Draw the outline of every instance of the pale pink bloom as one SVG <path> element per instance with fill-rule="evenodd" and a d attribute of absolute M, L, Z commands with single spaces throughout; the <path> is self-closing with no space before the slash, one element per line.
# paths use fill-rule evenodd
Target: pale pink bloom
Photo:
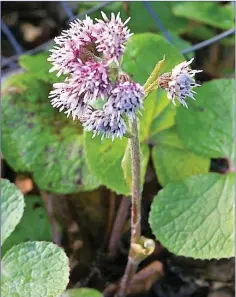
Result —
<path fill-rule="evenodd" d="M 141 108 L 143 108 L 144 89 L 141 85 L 133 81 L 127 80 L 129 81 L 121 82 L 117 83 L 115 87 L 111 92 L 111 94 L 107 102 L 104 107 L 105 111 L 109 113 L 115 117 L 124 114 L 126 114 L 132 121 L 135 117 L 136 111 Z"/>
<path fill-rule="evenodd" d="M 73 119 L 79 118 L 86 130 L 93 131 L 94 135 L 100 135 L 109 138 L 123 137 L 127 130 L 125 122 L 122 116 L 126 115 L 133 121 L 135 113 L 143 104 L 144 91 L 142 86 L 134 82 L 130 81 L 128 75 L 120 73 L 120 64 L 127 40 L 131 35 L 126 25 L 129 19 L 123 23 L 118 13 L 117 17 L 112 13 L 110 21 L 103 12 L 103 19 L 95 23 L 88 17 L 84 20 L 77 20 L 71 23 L 69 29 L 62 32 L 61 35 L 55 38 L 56 46 L 51 50 L 51 54 L 48 60 L 53 63 L 53 68 L 49 71 L 57 71 L 59 76 L 63 74 L 69 75 L 63 83 L 58 83 L 53 85 L 54 89 L 50 93 L 49 97 L 53 107 L 65 112 L 68 116 L 72 115 Z M 90 106 L 99 98 L 103 99 L 105 104 L 101 110 L 95 110 Z M 117 66 L 111 63 L 116 62 Z"/>
<path fill-rule="evenodd" d="M 73 119 L 79 118 L 85 113 L 86 113 L 89 108 L 89 106 L 84 103 L 82 98 L 81 97 L 68 82 L 64 82 L 66 83 L 56 83 L 53 85 L 54 89 L 50 92 L 49 96 L 52 106 L 59 109 L 60 113 L 62 111 L 64 111 L 68 118 L 71 115 Z"/>
<path fill-rule="evenodd" d="M 71 23 L 70 24 L 71 29 L 62 31 L 61 35 L 54 39 L 57 45 L 51 50 L 51 54 L 48 59 L 53 65 L 49 72 L 58 71 L 58 77 L 62 74 L 67 74 L 72 72 L 73 67 L 87 60 L 88 55 L 87 51 L 91 54 L 95 53 L 95 46 L 94 42 L 96 39 L 96 33 L 98 29 L 97 24 L 93 24 L 93 21 L 88 17 L 84 20 L 77 20 Z"/>
<path fill-rule="evenodd" d="M 202 72 L 202 70 L 191 70 L 189 66 L 192 63 L 193 59 L 193 57 L 190 61 L 186 62 L 186 61 L 181 63 L 174 67 L 172 71 L 170 73 L 166 73 L 164 74 L 160 77 L 158 82 L 159 86 L 167 91 L 167 96 L 175 105 L 175 99 L 179 100 L 180 103 L 186 107 L 187 107 L 186 99 L 189 97 L 190 98 L 194 100 L 195 100 L 194 95 L 196 92 L 192 89 L 201 85 L 197 84 L 194 79 L 195 74 L 199 72 Z"/>
<path fill-rule="evenodd" d="M 107 66 L 102 62 L 97 62 L 89 61 L 84 64 L 76 66 L 73 70 L 73 74 L 70 80 L 71 86 L 72 84 L 74 88 L 78 93 L 79 95 L 83 95 L 83 100 L 86 104 L 89 100 L 94 101 L 98 98 L 104 99 L 110 91 L 112 87 L 109 76 L 109 70 Z"/>
<path fill-rule="evenodd" d="M 105 13 L 101 12 L 104 20 L 96 20 L 103 25 L 103 30 L 101 30 L 100 34 L 96 40 L 97 50 L 103 54 L 104 58 L 110 62 L 115 61 L 118 65 L 125 49 L 125 45 L 127 41 L 133 34 L 130 33 L 130 31 L 126 25 L 130 19 L 129 17 L 124 23 L 120 17 L 120 13 L 115 17 L 114 13 L 111 14 L 111 19 L 109 20 Z"/>
<path fill-rule="evenodd" d="M 112 142 L 116 137 L 122 138 L 126 132 L 127 128 L 125 122 L 122 117 L 117 118 L 119 117 L 112 118 L 110 114 L 105 113 L 103 109 L 102 110 L 98 110 L 94 111 L 88 115 L 84 115 L 83 119 L 82 120 L 84 128 L 87 131 L 92 131 L 93 133 L 93 138 L 97 135 L 101 135 L 103 140 L 104 137 L 108 138 L 112 138 Z"/>
<path fill-rule="evenodd" d="M 62 46 L 55 46 L 54 48 L 49 51 L 51 51 L 51 55 L 48 59 L 48 61 L 52 62 L 53 66 L 50 70 L 50 72 L 57 71 L 58 71 L 57 76 L 59 76 L 62 74 L 67 74 L 71 72 L 73 68 L 74 64 L 81 64 L 81 60 L 78 60 L 81 49 L 76 45 L 75 41 L 71 40 L 66 40 Z"/>

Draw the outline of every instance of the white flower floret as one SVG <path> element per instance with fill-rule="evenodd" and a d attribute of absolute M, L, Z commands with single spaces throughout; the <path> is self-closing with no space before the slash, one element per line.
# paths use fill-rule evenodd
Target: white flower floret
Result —
<path fill-rule="evenodd" d="M 107 102 L 104 107 L 105 111 L 115 117 L 117 116 L 119 117 L 123 114 L 127 115 L 131 121 L 135 118 L 135 114 L 138 109 L 143 108 L 144 89 L 141 85 L 132 81 L 129 80 L 124 82 L 119 82 L 111 92 L 111 94 Z"/>
<path fill-rule="evenodd" d="M 64 111 L 68 118 L 71 115 L 73 119 L 79 118 L 90 109 L 90 107 L 83 102 L 83 98 L 77 93 L 69 83 L 56 83 L 53 85 L 54 89 L 50 92 L 49 97 L 51 101 L 52 106 L 59 109 L 60 113 L 62 111 Z"/>
<path fill-rule="evenodd" d="M 110 114 L 104 113 L 106 112 L 102 109 L 103 110 L 98 110 L 94 111 L 88 116 L 85 115 L 82 120 L 85 130 L 94 132 L 93 133 L 93 138 L 97 135 L 101 135 L 103 140 L 104 137 L 108 138 L 112 138 L 112 142 L 116 137 L 122 138 L 126 132 L 127 128 L 125 123 L 122 117 L 117 118 L 119 117 L 112 118 Z"/>
<path fill-rule="evenodd" d="M 167 96 L 175 105 L 175 99 L 179 100 L 180 103 L 186 107 L 187 107 L 186 99 L 189 97 L 190 98 L 194 100 L 195 100 L 194 95 L 196 92 L 192 89 L 201 85 L 195 82 L 194 77 L 196 73 L 202 72 L 202 70 L 191 70 L 189 66 L 192 63 L 193 59 L 193 57 L 190 61 L 186 62 L 186 61 L 179 64 L 173 68 L 172 72 L 163 74 L 159 79 L 158 84 L 159 82 L 159 86 L 167 91 Z"/>
<path fill-rule="evenodd" d="M 103 29 L 100 33 L 96 41 L 97 46 L 97 50 L 103 54 L 105 59 L 106 59 L 110 62 L 115 62 L 119 64 L 125 49 L 125 45 L 128 39 L 133 35 L 130 31 L 126 25 L 130 19 L 129 17 L 124 23 L 120 17 L 120 13 L 115 17 L 114 13 L 111 14 L 111 19 L 109 20 L 105 13 L 101 12 L 104 20 L 96 20 L 103 25 Z"/>

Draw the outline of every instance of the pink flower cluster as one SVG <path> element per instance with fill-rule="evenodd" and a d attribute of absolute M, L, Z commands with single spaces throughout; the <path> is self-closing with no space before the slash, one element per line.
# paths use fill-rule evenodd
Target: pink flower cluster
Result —
<path fill-rule="evenodd" d="M 69 30 L 64 30 L 60 36 L 55 38 L 56 46 L 51 50 L 51 54 L 48 60 L 54 65 L 49 71 L 57 71 L 58 76 L 63 75 L 67 76 L 63 83 L 54 84 L 54 90 L 51 91 L 49 96 L 52 106 L 57 108 L 61 111 L 64 110 L 67 115 L 72 115 L 73 119 L 77 118 L 81 120 L 86 130 L 93 131 L 95 135 L 100 135 L 113 138 L 122 137 L 126 132 L 126 125 L 122 116 L 125 115 L 133 121 L 136 111 L 141 108 L 143 103 L 144 91 L 142 86 L 130 80 L 129 76 L 120 74 L 121 64 L 122 57 L 124 53 L 126 43 L 132 34 L 126 26 L 129 20 L 122 22 L 119 13 L 116 17 L 112 12 L 110 20 L 102 11 L 103 20 L 98 20 L 94 23 L 92 19 L 88 16 L 83 20 L 77 20 L 71 23 Z M 104 107 L 100 110 L 94 110 L 91 106 L 99 98 L 104 99 Z"/>
<path fill-rule="evenodd" d="M 171 72 L 163 74 L 159 79 L 158 83 L 160 87 L 166 90 L 167 92 L 167 97 L 171 100 L 174 105 L 175 103 L 175 99 L 177 99 L 183 106 L 188 107 L 186 101 L 187 98 L 191 98 L 191 99 L 195 100 L 194 95 L 196 93 L 193 89 L 193 88 L 201 86 L 195 82 L 194 77 L 196 73 L 202 72 L 202 70 L 191 70 L 189 65 L 193 62 L 194 58 L 191 59 L 191 60 L 187 62 L 185 61 L 179 64 L 173 68 Z"/>

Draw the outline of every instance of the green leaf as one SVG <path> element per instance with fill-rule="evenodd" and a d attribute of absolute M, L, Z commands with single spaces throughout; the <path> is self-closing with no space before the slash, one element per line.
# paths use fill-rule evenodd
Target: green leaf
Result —
<path fill-rule="evenodd" d="M 43 202 L 40 196 L 25 196 L 25 208 L 23 216 L 20 222 L 15 229 L 11 235 L 4 243 L 2 250 L 2 256 L 13 246 L 20 243 L 27 241 L 52 241 L 52 236 L 51 227 L 47 213 L 43 206 Z"/>
<path fill-rule="evenodd" d="M 2 246 L 4 242 L 10 235 L 14 230 L 17 225 L 20 221 L 24 211 L 24 200 L 23 195 L 17 187 L 6 179 L 1 179 L 1 197 L 2 201 L 1 210 L 1 244 Z"/>
<path fill-rule="evenodd" d="M 145 111 L 144 116 L 141 120 L 140 127 L 141 140 L 149 143 L 153 145 L 152 156 L 154 163 L 154 165 L 157 175 L 159 181 L 163 186 L 172 181 L 180 180 L 184 179 L 188 176 L 200 173 L 204 173 L 208 172 L 210 162 L 209 158 L 196 155 L 185 147 L 181 141 L 176 131 L 175 124 L 176 107 L 166 98 L 166 91 L 158 90 L 157 93 L 153 92 L 149 97 L 145 99 Z"/>
<path fill-rule="evenodd" d="M 44 81 L 50 83 L 60 82 L 64 80 L 61 76 L 59 79 L 56 75 L 56 72 L 49 72 L 49 71 L 52 67 L 51 63 L 47 61 L 47 57 L 48 58 L 50 53 L 48 52 L 43 52 L 32 56 L 30 55 L 21 55 L 19 59 L 19 63 L 21 67 L 33 74 L 36 78 Z"/>
<path fill-rule="evenodd" d="M 177 182 L 169 184 L 157 194 L 152 204 L 149 220 L 152 230 L 158 240 L 170 251 L 178 255 L 201 259 L 226 258 L 234 256 L 234 174 L 224 175 L 214 173 L 210 173 L 191 177 L 181 182 Z"/>
<path fill-rule="evenodd" d="M 233 159 L 234 151 L 233 123 L 234 123 L 234 79 L 218 79 L 203 84 L 202 86 L 198 88 L 196 96 L 196 101 L 188 100 L 189 109 L 179 108 L 177 110 L 177 128 L 181 138 L 188 149 L 200 155 L 212 158 L 226 158 Z"/>
<path fill-rule="evenodd" d="M 1 281 L 2 283 L 1 288 L 3 297 L 24 297 L 28 296 L 33 297 L 56 297 L 64 291 L 69 281 L 69 262 L 67 257 L 63 250 L 54 244 L 46 242 L 27 242 L 15 246 L 9 251 L 5 255 L 2 260 L 2 277 Z"/>
<path fill-rule="evenodd" d="M 128 11 L 120 15 L 124 16 L 124 19 L 131 15 L 131 19 L 128 25 L 131 31 L 132 32 L 136 33 L 151 32 L 155 32 L 159 31 L 156 23 L 154 18 L 150 14 L 149 10 L 145 6 L 143 2 L 139 2 L 135 1 L 136 2 L 128 2 Z M 168 30 L 179 34 L 184 32 L 188 24 L 187 20 L 181 17 L 175 17 L 172 12 L 172 8 L 174 3 L 168 2 L 154 1 L 156 2 L 149 2 L 149 4 L 152 8 L 158 15 L 162 22 L 164 26 L 168 28 Z M 140 16 L 142 16 L 142 21 L 140 21 Z"/>
<path fill-rule="evenodd" d="M 3 115 L 2 128 L 2 149 L 4 157 L 11 167 L 16 171 L 24 171 L 33 173 L 34 179 L 40 188 L 58 193 L 70 193 L 91 190 L 99 186 L 96 178 L 89 172 L 85 161 L 82 128 L 79 121 L 73 121 L 70 117 L 69 119 L 62 113 L 52 107 L 49 101 L 48 96 L 50 85 L 34 79 L 26 73 L 25 88 L 17 90 L 5 92 L 2 102 L 2 111 Z"/>
<path fill-rule="evenodd" d="M 85 132 L 85 149 L 87 161 L 88 166 L 91 171 L 99 180 L 102 184 L 115 191 L 118 193 L 127 194 L 129 193 L 129 189 L 124 179 L 122 170 L 121 163 L 125 150 L 127 143 L 127 139 L 123 138 L 123 140 L 117 139 L 113 142 L 109 139 L 104 139 L 102 140 L 98 137 L 92 138 L 92 133 Z"/>
<path fill-rule="evenodd" d="M 102 184 L 115 191 L 120 194 L 129 195 L 130 193 L 130 189 L 126 182 L 121 164 L 125 151 L 128 142 L 126 138 L 121 139 L 116 139 L 113 143 L 110 139 L 106 139 L 102 140 L 98 137 L 92 138 L 92 133 L 85 133 L 85 148 L 87 160 L 90 169 L 97 177 Z M 143 183 L 147 164 L 149 157 L 149 150 L 147 144 L 141 144 L 141 162 L 142 166 L 141 173 Z"/>
<path fill-rule="evenodd" d="M 230 3 L 226 5 L 223 5 L 220 3 L 212 1 L 199 2 L 189 1 L 191 2 L 186 1 L 182 1 L 182 2 L 174 5 L 173 9 L 173 13 L 178 17 L 184 17 L 188 19 L 197 21 L 217 28 L 224 29 L 231 29 L 234 25 L 234 6 Z"/>
<path fill-rule="evenodd" d="M 126 48 L 125 54 L 124 54 L 122 66 L 123 70 L 131 75 L 133 79 L 143 85 L 152 72 L 155 66 L 163 57 L 165 54 L 165 62 L 160 70 L 164 73 L 170 71 L 177 64 L 183 61 L 183 57 L 177 49 L 172 45 L 164 38 L 157 34 L 147 33 L 142 34 L 137 34 L 131 37 L 128 42 Z"/>
<path fill-rule="evenodd" d="M 164 72 L 169 71 L 177 64 L 184 60 L 179 51 L 162 37 L 155 34 L 148 33 L 133 36 L 128 43 L 123 61 L 123 69 L 130 74 L 133 79 L 141 84 L 145 83 L 152 72 L 157 62 L 161 60 L 165 53 L 166 60 L 161 70 Z M 130 194 L 129 188 L 125 180 L 121 164 L 125 151 L 127 143 L 127 139 L 117 140 L 113 142 L 108 139 L 101 141 L 99 137 L 92 138 L 91 133 L 85 133 L 85 144 L 87 161 L 89 168 L 93 174 L 97 176 L 101 183 L 118 193 L 126 195 Z M 162 92 L 162 100 L 154 90 L 145 100 L 144 105 L 144 110 L 139 122 L 140 130 L 140 139 L 142 154 L 142 177 L 143 181 L 149 156 L 150 153 L 147 144 L 151 135 L 168 128 L 174 125 L 175 113 L 175 108 L 166 97 L 166 92 Z"/>
<path fill-rule="evenodd" d="M 34 98 L 33 100 L 37 100 L 38 95 L 42 92 L 45 97 L 47 97 L 49 92 L 49 86 L 46 86 L 44 82 L 38 81 L 36 77 L 33 73 L 29 73 L 23 72 L 21 73 L 15 74 L 6 79 L 3 86 L 3 91 L 7 93 L 10 89 L 10 92 L 14 85 L 14 88 L 18 91 L 20 92 L 28 90 L 27 91 L 28 96 Z M 31 88 L 28 88 L 30 84 Z"/>
<path fill-rule="evenodd" d="M 85 156 L 84 139 L 83 135 L 76 131 L 73 132 L 72 125 L 69 124 L 67 128 L 65 126 L 65 137 L 61 143 L 59 138 L 45 145 L 44 150 L 44 154 L 36 160 L 33 175 L 35 181 L 41 189 L 43 189 L 57 193 L 69 193 L 92 190 L 98 187 L 99 183 L 97 179 L 89 170 L 86 163 Z"/>
<path fill-rule="evenodd" d="M 196 155 L 184 147 L 184 146 L 178 135 L 176 131 L 176 127 L 174 127 L 157 134 L 153 140 L 156 144 L 152 151 L 152 156 L 154 164 L 155 169 L 158 175 L 158 179 L 162 186 L 164 186 L 170 182 L 181 180 L 186 178 L 190 176 L 202 173 L 206 173 L 209 171 L 210 163 L 210 159 Z"/>
<path fill-rule="evenodd" d="M 94 289 L 88 288 L 80 288 L 76 289 L 70 289 L 65 291 L 61 296 L 62 297 L 100 297 L 104 296 L 98 291 Z"/>

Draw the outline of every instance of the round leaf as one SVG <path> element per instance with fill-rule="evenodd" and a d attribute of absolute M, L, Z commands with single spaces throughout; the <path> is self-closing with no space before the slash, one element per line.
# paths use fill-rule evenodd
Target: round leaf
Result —
<path fill-rule="evenodd" d="M 70 289 L 65 291 L 61 296 L 62 297 L 100 297 L 104 296 L 98 291 L 94 289 L 88 288 L 80 288 L 76 289 Z"/>
<path fill-rule="evenodd" d="M 24 211 L 24 200 L 23 195 L 20 191 L 16 186 L 5 179 L 1 179 L 1 197 L 2 201 L 1 210 L 1 244 L 2 246 L 4 242 L 10 235 L 14 230 L 17 225 L 20 221 Z"/>
<path fill-rule="evenodd" d="M 24 297 L 28 296 L 35 297 L 56 297 L 64 291 L 69 281 L 69 262 L 67 257 L 63 250 L 54 244 L 46 242 L 27 242 L 13 247 L 11 250 L 6 253 L 2 260 L 2 283 L 1 288 L 3 297 Z"/>
<path fill-rule="evenodd" d="M 209 173 L 190 177 L 184 181 L 169 184 L 157 194 L 152 204 L 149 220 L 152 230 L 158 240 L 168 249 L 175 254 L 200 259 L 225 258 L 234 256 L 234 174 L 222 175 L 215 173 Z"/>
<path fill-rule="evenodd" d="M 158 175 L 158 179 L 162 186 L 164 186 L 170 182 L 182 180 L 189 176 L 208 172 L 210 165 L 210 159 L 205 157 L 199 156 L 186 149 L 183 144 L 178 135 L 175 127 L 169 129 L 155 135 L 152 139 L 156 144 L 153 148 L 152 152 L 152 156 L 154 164 L 155 169 Z"/>
<path fill-rule="evenodd" d="M 234 142 L 233 129 L 234 115 L 234 79 L 220 79 L 204 83 L 197 91 L 196 97 L 196 101 L 189 101 L 189 109 L 179 108 L 177 110 L 177 128 L 181 138 L 186 146 L 192 151 L 200 155 L 212 158 L 233 158 Z"/>
<path fill-rule="evenodd" d="M 25 197 L 25 208 L 23 216 L 20 222 L 15 229 L 11 235 L 4 243 L 2 250 L 3 255 L 13 246 L 20 243 L 27 241 L 37 241 L 35 240 L 41 241 L 45 240 L 52 241 L 52 236 L 51 227 L 47 213 L 43 206 L 43 202 L 41 196 L 29 196 L 31 195 Z"/>
<path fill-rule="evenodd" d="M 32 172 L 35 181 L 41 189 L 47 190 L 59 193 L 70 193 L 90 190 L 98 187 L 98 180 L 89 172 L 85 161 L 82 128 L 79 121 L 74 121 L 66 118 L 65 114 L 60 113 L 50 105 L 48 97 L 50 86 L 31 77 L 27 74 L 27 79 L 23 82 L 28 86 L 20 89 L 6 91 L 2 104 L 3 115 L 2 128 L 2 148 L 4 157 L 14 170 Z M 20 80 L 25 78 L 21 76 Z"/>

